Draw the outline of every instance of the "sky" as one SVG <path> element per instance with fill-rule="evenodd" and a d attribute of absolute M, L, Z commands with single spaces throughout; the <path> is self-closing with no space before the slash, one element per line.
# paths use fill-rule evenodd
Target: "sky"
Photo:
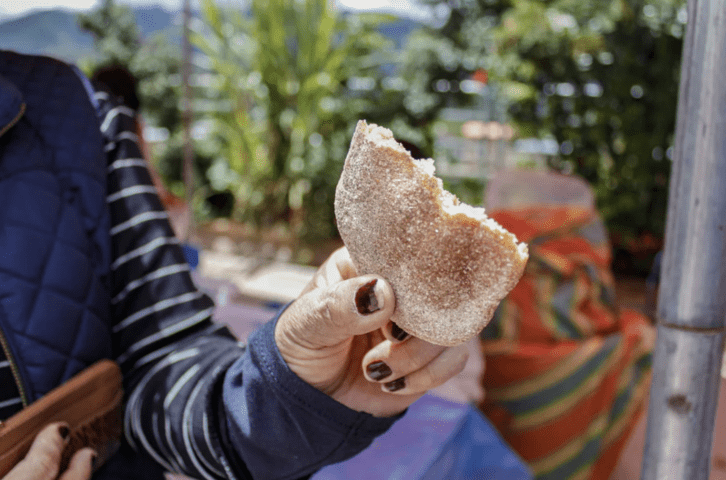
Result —
<path fill-rule="evenodd" d="M 80 11 L 95 7 L 100 4 L 101 0 L 0 0 L 0 17 L 16 17 L 34 11 L 61 7 L 67 9 Z M 401 13 L 410 16 L 419 16 L 413 13 L 419 13 L 421 7 L 416 8 L 416 0 L 337 0 L 338 4 L 344 8 L 359 10 L 382 10 Z M 128 4 L 137 6 L 158 4 L 168 9 L 182 8 L 183 0 L 116 0 L 121 4 Z M 192 0 L 192 6 L 197 2 Z"/>

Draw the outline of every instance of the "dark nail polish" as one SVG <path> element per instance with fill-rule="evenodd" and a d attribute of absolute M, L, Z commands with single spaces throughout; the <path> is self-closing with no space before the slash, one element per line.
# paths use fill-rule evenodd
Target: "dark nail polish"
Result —
<path fill-rule="evenodd" d="M 58 427 L 58 431 L 61 437 L 65 440 L 69 437 L 70 431 L 69 427 L 65 425 L 62 425 Z"/>
<path fill-rule="evenodd" d="M 358 289 L 355 300 L 358 311 L 363 315 L 370 314 L 380 309 L 379 303 L 375 293 L 375 287 L 378 279 L 374 279 Z"/>
<path fill-rule="evenodd" d="M 394 322 L 392 322 L 391 333 L 394 338 L 399 341 L 403 341 L 404 339 L 408 337 L 409 334 L 402 329 Z"/>
<path fill-rule="evenodd" d="M 366 369 L 369 377 L 375 381 L 381 380 L 391 375 L 392 371 L 388 365 L 382 361 L 373 362 L 368 365 Z"/>
<path fill-rule="evenodd" d="M 99 465 L 98 454 L 95 452 L 94 452 L 91 457 L 91 468 L 94 472 L 98 469 Z"/>
<path fill-rule="evenodd" d="M 405 377 L 402 377 L 397 379 L 390 382 L 384 384 L 384 388 L 388 391 L 390 392 L 394 392 L 402 389 L 406 387 L 405 381 Z"/>

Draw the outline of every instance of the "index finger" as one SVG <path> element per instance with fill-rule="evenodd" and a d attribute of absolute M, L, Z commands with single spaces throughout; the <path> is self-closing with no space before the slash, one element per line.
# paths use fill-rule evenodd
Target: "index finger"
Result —
<path fill-rule="evenodd" d="M 358 276 L 354 265 L 346 248 L 342 247 L 332 253 L 323 263 L 318 269 L 311 280 L 302 291 L 300 296 L 316 289 L 323 289 L 338 283 Z"/>
<path fill-rule="evenodd" d="M 83 448 L 74 454 L 70 461 L 68 468 L 58 480 L 89 480 L 93 472 L 93 466 L 97 455 L 93 449 L 89 448 Z"/>

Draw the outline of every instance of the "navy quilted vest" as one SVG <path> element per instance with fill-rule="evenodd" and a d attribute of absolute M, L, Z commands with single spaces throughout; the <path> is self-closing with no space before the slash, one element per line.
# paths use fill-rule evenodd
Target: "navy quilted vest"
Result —
<path fill-rule="evenodd" d="M 111 357 L 110 308 L 108 281 L 110 259 L 109 214 L 106 203 L 106 163 L 96 110 L 80 77 L 69 66 L 48 58 L 27 57 L 0 51 L 0 326 L 10 353 L 18 365 L 19 375 L 29 401 L 33 401 L 96 360 Z"/>

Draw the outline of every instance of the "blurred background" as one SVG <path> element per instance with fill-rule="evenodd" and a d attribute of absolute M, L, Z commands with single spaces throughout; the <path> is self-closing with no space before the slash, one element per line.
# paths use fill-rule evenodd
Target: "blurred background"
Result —
<path fill-rule="evenodd" d="M 272 309 L 295 298 L 320 263 L 340 245 L 333 212 L 334 193 L 356 122 L 361 119 L 387 127 L 417 158 L 432 157 L 446 188 L 471 206 L 509 201 L 507 178 L 516 178 L 522 195 L 547 188 L 540 179 L 553 172 L 580 177 L 574 187 L 549 183 L 553 198 L 570 187 L 595 210 L 606 242 L 592 245 L 605 252 L 602 272 L 607 292 L 614 278 L 615 295 L 597 294 L 596 300 L 639 311 L 652 319 L 658 278 L 658 252 L 662 251 L 673 147 L 683 37 L 687 20 L 685 0 L 27 0 L 0 3 L 0 48 L 49 55 L 78 64 L 89 77 L 101 67 L 120 64 L 135 76 L 146 155 L 178 235 L 194 249 L 191 258 L 199 285 L 213 295 L 219 306 L 214 318 L 229 324 L 242 339 L 272 315 Z M 474 344 L 468 367 L 457 378 L 438 389 L 437 394 L 463 403 L 481 399 L 481 359 Z M 620 462 L 612 478 L 635 478 L 640 470 L 644 418 Z M 720 447 L 713 456 L 715 478 L 726 478 L 726 450 Z M 716 421 L 726 426 L 726 392 Z"/>
<path fill-rule="evenodd" d="M 182 76 L 183 0 L 38 0 L 0 4 L 0 47 L 24 52 L 49 54 L 79 64 L 88 75 L 101 65 L 123 64 L 136 76 L 149 159 L 169 192 L 169 204 L 189 205 L 194 221 L 180 234 L 201 247 L 259 256 L 275 257 L 301 265 L 317 265 L 339 243 L 333 215 L 333 195 L 356 120 L 363 119 L 386 126 L 418 156 L 436 158 L 437 174 L 466 203 L 481 205 L 489 178 L 498 171 L 511 168 L 550 169 L 580 175 L 590 183 L 613 245 L 615 274 L 624 280 L 645 278 L 662 244 L 673 138 L 680 60 L 686 13 L 684 0 L 500 0 L 409 0 L 405 1 L 307 0 L 195 0 L 191 2 L 191 142 L 193 149 L 192 195 L 186 195 L 183 168 Z"/>

